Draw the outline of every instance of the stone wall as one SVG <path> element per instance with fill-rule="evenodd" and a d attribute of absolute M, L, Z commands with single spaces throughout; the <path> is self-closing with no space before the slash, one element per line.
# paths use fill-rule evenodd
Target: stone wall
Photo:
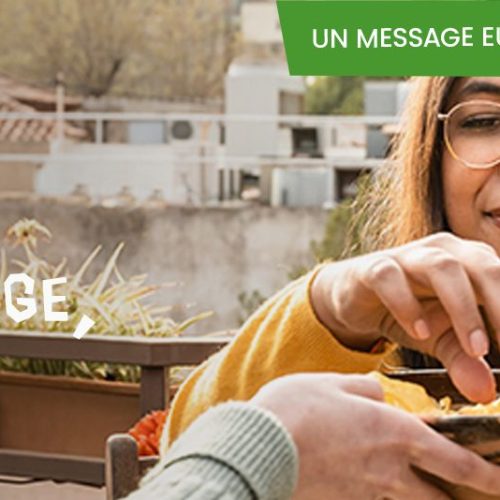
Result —
<path fill-rule="evenodd" d="M 40 244 L 40 252 L 51 261 L 57 261 L 66 256 L 73 272 L 93 249 L 100 244 L 104 247 L 95 264 L 89 271 L 89 279 L 101 268 L 118 243 L 123 241 L 126 245 L 118 264 L 125 276 L 146 273 L 150 283 L 179 283 L 161 291 L 156 301 L 162 304 L 177 304 L 173 314 L 179 319 L 186 314 L 190 315 L 207 310 L 214 310 L 214 316 L 189 331 L 207 331 L 236 327 L 243 312 L 238 297 L 239 293 L 257 290 L 261 295 L 269 296 L 287 283 L 289 271 L 298 266 L 312 265 L 310 240 L 321 238 L 327 214 L 324 210 L 315 208 L 298 209 L 245 206 L 226 208 L 203 208 L 173 207 L 157 208 L 84 206 L 80 203 L 33 196 L 6 196 L 0 198 L 0 231 L 3 235 L 7 227 L 23 217 L 36 218 L 54 233 L 51 242 Z M 192 304 L 186 312 L 185 304 Z M 15 252 L 9 248 L 9 256 Z"/>

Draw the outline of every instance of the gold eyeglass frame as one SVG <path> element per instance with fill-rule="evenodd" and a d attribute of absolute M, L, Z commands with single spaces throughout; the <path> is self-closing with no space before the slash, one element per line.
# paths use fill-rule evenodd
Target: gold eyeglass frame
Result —
<path fill-rule="evenodd" d="M 449 137 L 449 118 L 458 110 L 469 105 L 491 105 L 500 111 L 500 103 L 492 101 L 479 99 L 477 100 L 472 100 L 459 103 L 454 106 L 446 113 L 438 113 L 437 117 L 439 121 L 444 121 L 444 138 L 446 146 L 452 157 L 463 164 L 467 167 L 473 169 L 489 169 L 499 164 L 500 160 L 500 155 L 494 160 L 486 164 L 479 164 L 467 161 L 459 157 L 453 149 Z"/>

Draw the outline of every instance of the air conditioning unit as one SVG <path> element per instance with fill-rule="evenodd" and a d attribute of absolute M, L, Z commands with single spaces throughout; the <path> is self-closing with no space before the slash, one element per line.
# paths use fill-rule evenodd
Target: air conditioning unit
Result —
<path fill-rule="evenodd" d="M 186 142 L 195 139 L 198 131 L 195 124 L 188 120 L 175 120 L 168 123 L 168 136 L 169 142 Z"/>
<path fill-rule="evenodd" d="M 205 142 L 213 146 L 217 146 L 221 144 L 221 129 L 219 125 L 215 123 L 202 123 L 195 121 L 179 119 L 180 120 L 172 120 L 167 122 L 167 143 L 181 148 L 184 147 L 191 147 L 197 143 Z"/>

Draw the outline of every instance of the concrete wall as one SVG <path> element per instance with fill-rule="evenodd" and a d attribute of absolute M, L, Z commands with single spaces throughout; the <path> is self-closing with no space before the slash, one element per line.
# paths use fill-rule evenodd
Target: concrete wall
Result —
<path fill-rule="evenodd" d="M 267 297 L 288 282 L 287 272 L 294 266 L 311 264 L 310 240 L 321 238 L 327 213 L 320 209 L 296 209 L 261 207 L 217 208 L 201 209 L 197 208 L 171 207 L 155 209 L 135 208 L 108 208 L 84 205 L 47 198 L 11 196 L 0 198 L 0 233 L 4 234 L 7 227 L 23 217 L 35 218 L 52 230 L 53 238 L 50 243 L 40 245 L 40 251 L 52 261 L 58 261 L 64 256 L 69 257 L 70 269 L 74 271 L 95 246 L 102 244 L 104 248 L 97 262 L 101 267 L 119 242 L 123 241 L 127 244 L 118 265 L 126 276 L 148 273 L 150 283 L 183 282 L 179 286 L 161 291 L 161 304 L 194 303 L 188 314 L 210 309 L 215 311 L 216 315 L 190 331 L 207 331 L 235 327 L 242 310 L 238 301 L 238 293 L 256 290 Z M 177 313 L 181 316 L 184 312 L 179 306 Z M 98 271 L 95 265 L 89 274 Z"/>

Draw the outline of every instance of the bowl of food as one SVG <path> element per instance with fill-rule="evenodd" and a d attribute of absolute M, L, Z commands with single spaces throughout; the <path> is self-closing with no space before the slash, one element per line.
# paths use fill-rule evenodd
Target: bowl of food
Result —
<path fill-rule="evenodd" d="M 431 427 L 455 442 L 479 454 L 487 460 L 500 465 L 500 398 L 487 405 L 472 405 L 464 399 L 452 384 L 445 370 L 431 369 L 397 371 L 387 376 L 375 374 L 382 386 L 386 402 L 403 410 L 422 415 Z M 487 495 L 463 486 L 448 483 L 438 478 L 429 478 L 456 500 L 500 500 L 500 496 Z M 500 370 L 493 372 L 500 388 Z M 427 473 L 421 473 L 428 477 Z"/>

